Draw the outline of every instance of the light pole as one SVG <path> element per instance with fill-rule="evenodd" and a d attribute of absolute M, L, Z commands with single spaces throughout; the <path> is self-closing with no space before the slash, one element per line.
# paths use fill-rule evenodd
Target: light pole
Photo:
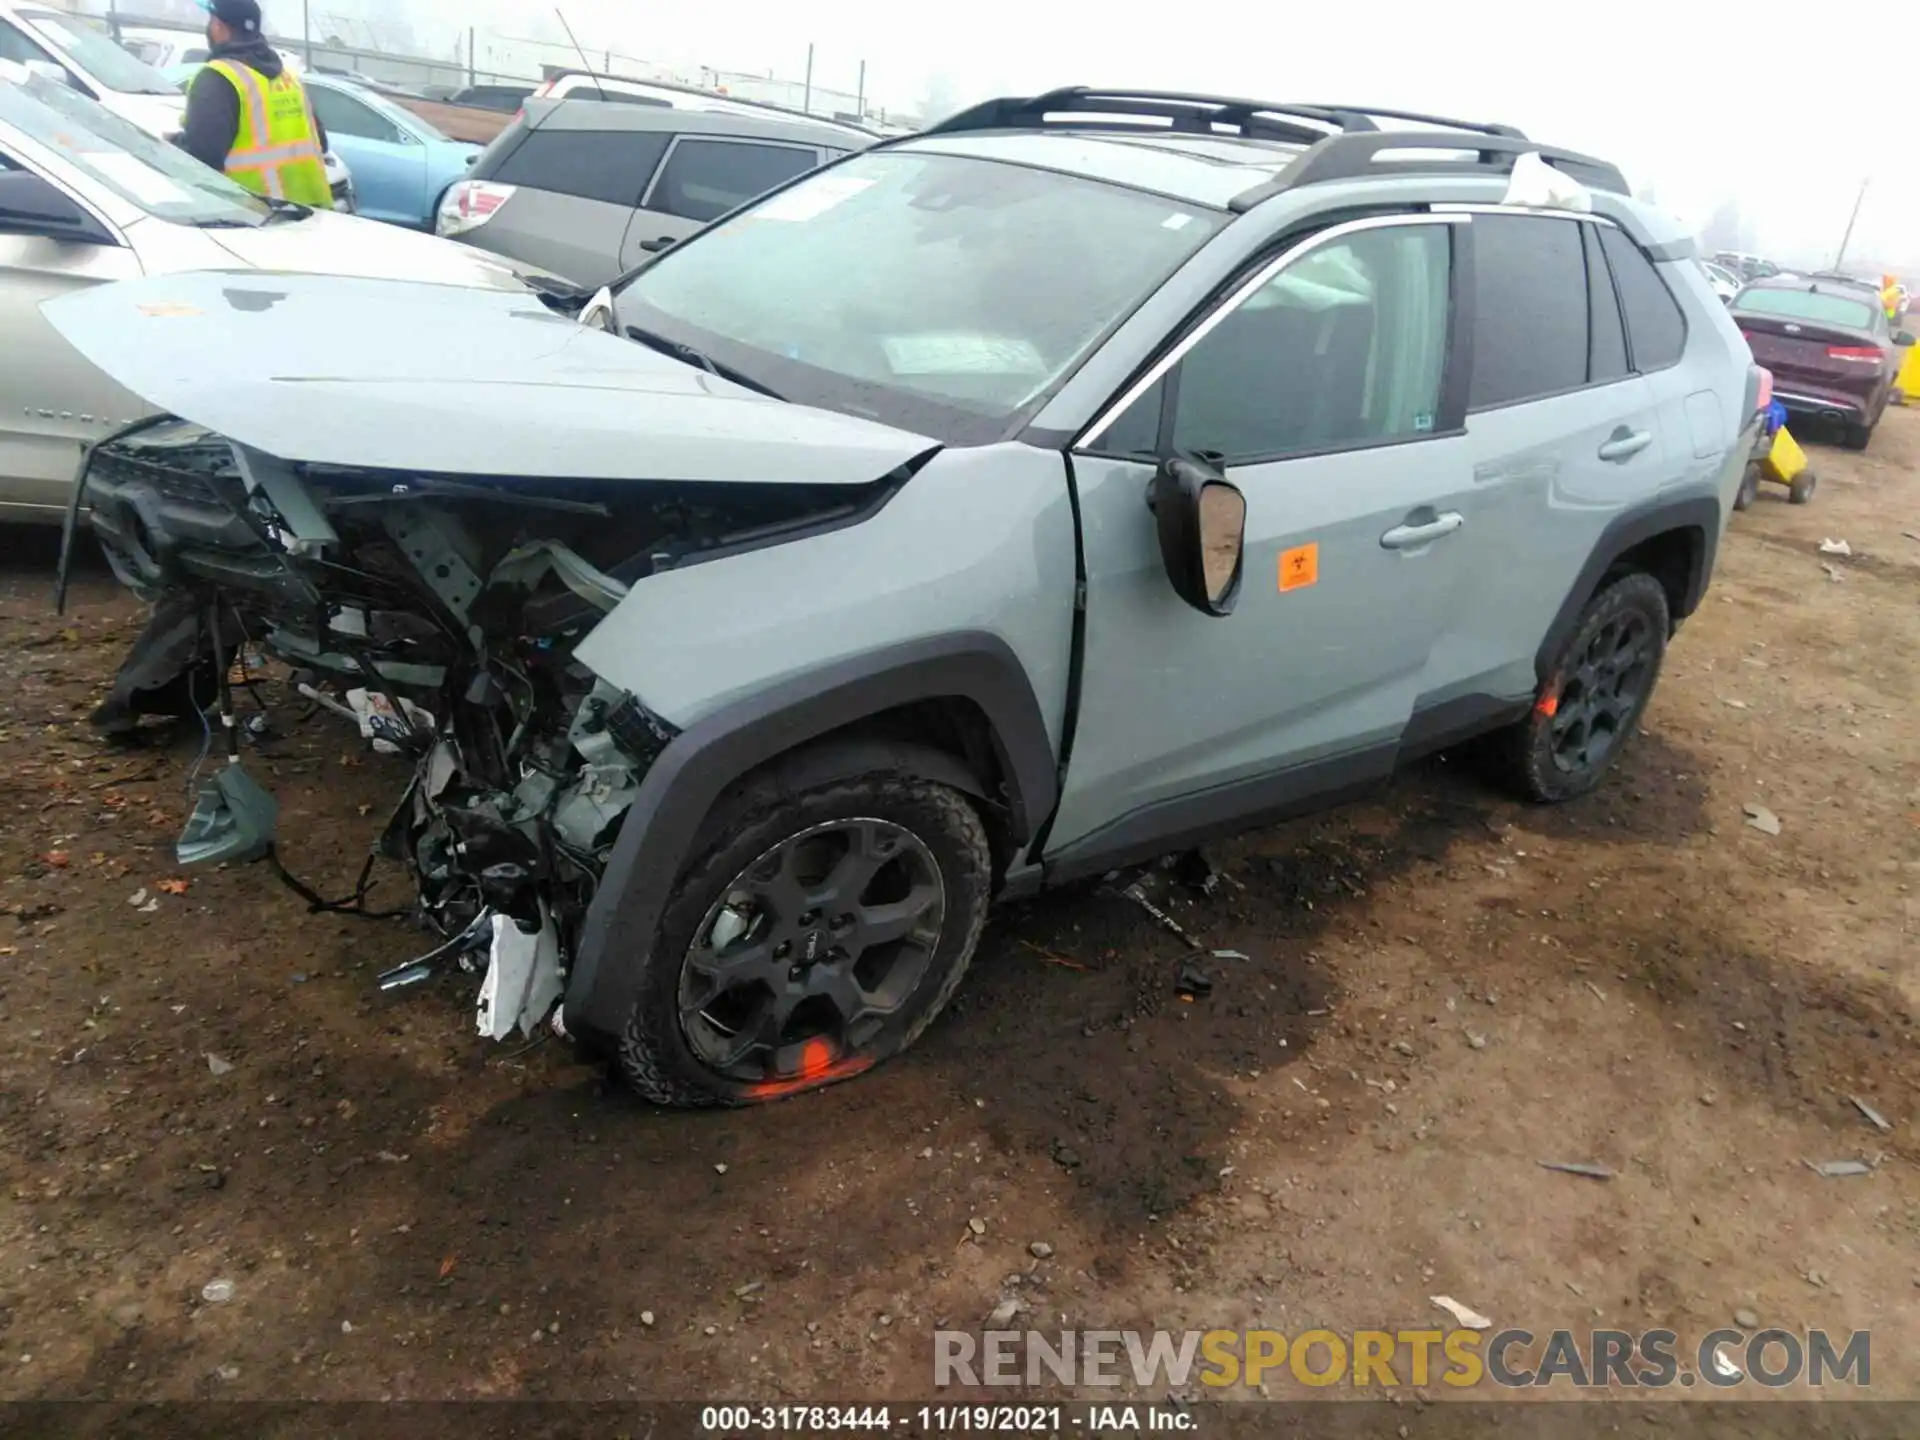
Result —
<path fill-rule="evenodd" d="M 1842 271 L 1844 267 L 1844 260 L 1856 222 L 1870 182 L 1870 176 L 1863 179 L 1843 235 L 1834 264 L 1835 271 Z"/>

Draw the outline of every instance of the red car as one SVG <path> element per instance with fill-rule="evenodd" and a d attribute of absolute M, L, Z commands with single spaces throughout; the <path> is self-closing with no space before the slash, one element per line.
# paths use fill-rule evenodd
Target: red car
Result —
<path fill-rule="evenodd" d="M 1750 344 L 1755 361 L 1774 373 L 1774 398 L 1784 404 L 1793 419 L 1818 419 L 1840 426 L 1844 445 L 1855 450 L 1865 449 L 1885 408 L 1903 357 L 1898 347 L 1915 344 L 1912 334 L 1892 331 L 1877 294 L 1851 281 L 1778 277 L 1749 284 L 1730 303 L 1730 312 Z"/>

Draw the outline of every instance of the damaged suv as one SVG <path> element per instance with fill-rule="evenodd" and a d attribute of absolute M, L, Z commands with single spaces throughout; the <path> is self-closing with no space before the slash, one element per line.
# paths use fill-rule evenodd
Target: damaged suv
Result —
<path fill-rule="evenodd" d="M 1211 97 L 1070 90 L 993 102 L 797 179 L 623 277 L 570 319 L 534 297 L 317 276 L 195 275 L 131 282 L 48 305 L 63 335 L 165 417 L 94 447 L 84 479 L 94 527 L 120 575 L 145 596 L 200 611 L 219 674 L 242 632 L 301 673 L 299 683 L 416 765 L 380 844 L 411 871 L 439 946 L 400 980 L 450 956 L 486 963 L 481 1030 L 551 1024 L 608 1055 L 646 1098 L 683 1105 L 764 1100 L 861 1072 L 912 1043 L 959 985 L 994 897 L 1019 896 L 1351 795 L 1433 748 L 1488 734 L 1528 797 L 1563 801 L 1599 782 L 1645 709 L 1673 628 L 1700 603 L 1767 389 L 1678 226 L 1632 202 L 1618 170 L 1491 124 Z M 237 764 L 204 799 L 181 843 L 190 859 L 260 855 L 271 842 L 273 805 Z"/>

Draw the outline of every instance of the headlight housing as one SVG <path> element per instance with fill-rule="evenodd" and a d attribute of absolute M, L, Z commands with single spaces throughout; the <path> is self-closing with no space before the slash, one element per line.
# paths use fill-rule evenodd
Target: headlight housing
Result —
<path fill-rule="evenodd" d="M 596 292 L 578 314 L 579 323 L 612 334 L 619 333 L 614 311 L 614 300 L 611 287 L 603 287 Z"/>

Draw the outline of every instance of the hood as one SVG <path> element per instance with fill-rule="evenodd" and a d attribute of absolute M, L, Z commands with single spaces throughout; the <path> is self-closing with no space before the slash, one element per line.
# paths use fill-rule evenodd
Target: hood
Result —
<path fill-rule="evenodd" d="M 270 81 L 282 74 L 286 67 L 279 52 L 272 48 L 263 37 L 238 40 L 215 47 L 208 58 L 234 61 L 248 65 Z"/>
<path fill-rule="evenodd" d="M 181 130 L 184 123 L 185 95 L 170 96 L 137 94 L 103 91 L 101 103 L 104 107 L 153 136 L 164 139 Z"/>
<path fill-rule="evenodd" d="M 935 441 L 873 422 L 770 399 L 646 347 L 558 316 L 531 293 L 331 276 L 202 272 L 125 281 L 70 294 L 42 305 L 47 319 L 90 363 L 152 406 L 289 461 L 460 475 L 864 485 L 939 447 Z"/>
<path fill-rule="evenodd" d="M 247 228 L 206 229 L 208 237 L 243 264 L 263 270 L 293 274 L 400 280 L 518 292 L 525 290 L 511 263 L 470 246 L 341 212 L 317 211 L 304 218 Z"/>

